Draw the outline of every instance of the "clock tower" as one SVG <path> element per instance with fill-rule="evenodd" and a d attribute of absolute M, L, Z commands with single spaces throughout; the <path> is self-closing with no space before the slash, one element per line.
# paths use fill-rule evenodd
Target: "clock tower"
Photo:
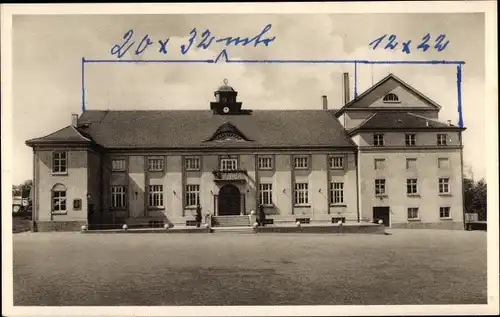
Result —
<path fill-rule="evenodd" d="M 216 101 L 210 103 L 210 107 L 214 114 L 223 115 L 229 115 L 242 114 L 244 111 L 241 110 L 242 102 L 237 102 L 237 92 L 232 87 L 228 85 L 228 80 L 224 79 L 223 83 L 214 94 Z"/>

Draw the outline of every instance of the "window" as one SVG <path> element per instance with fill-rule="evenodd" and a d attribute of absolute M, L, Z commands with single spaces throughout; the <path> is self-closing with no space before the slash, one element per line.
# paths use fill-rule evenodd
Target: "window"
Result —
<path fill-rule="evenodd" d="M 406 146 L 415 146 L 416 142 L 416 134 L 405 134 L 405 142 Z"/>
<path fill-rule="evenodd" d="M 82 206 L 82 200 L 80 199 L 74 199 L 73 202 L 73 210 L 81 210 Z"/>
<path fill-rule="evenodd" d="M 188 170 L 200 170 L 200 158 L 196 157 L 186 157 L 185 160 L 185 169 Z"/>
<path fill-rule="evenodd" d="M 125 199 L 126 195 L 125 186 L 112 186 L 111 191 L 111 207 L 119 209 L 120 208 L 125 208 Z"/>
<path fill-rule="evenodd" d="M 383 99 L 383 102 L 399 102 L 399 99 L 397 95 L 393 93 L 388 93 L 390 94 L 385 95 Z"/>
<path fill-rule="evenodd" d="M 306 156 L 302 156 L 300 157 L 295 157 L 294 160 L 294 168 L 297 169 L 307 169 L 308 167 L 308 157 Z"/>
<path fill-rule="evenodd" d="M 51 171 L 55 174 L 62 174 L 67 173 L 67 152 L 54 152 L 53 155 L 53 171 Z"/>
<path fill-rule="evenodd" d="M 308 200 L 308 184 L 306 183 L 295 183 L 294 189 L 294 204 L 297 205 L 306 205 L 309 203 Z"/>
<path fill-rule="evenodd" d="M 417 160 L 416 158 L 407 158 L 406 161 L 406 169 L 411 170 L 416 170 L 416 166 Z"/>
<path fill-rule="evenodd" d="M 438 182 L 439 192 L 441 194 L 448 194 L 450 193 L 449 178 L 439 178 Z"/>
<path fill-rule="evenodd" d="M 408 220 L 415 220 L 419 219 L 419 209 L 414 207 L 407 209 L 407 214 Z"/>
<path fill-rule="evenodd" d="M 269 170 L 273 168 L 273 162 L 272 157 L 259 157 L 258 160 L 258 165 L 259 169 L 264 170 Z"/>
<path fill-rule="evenodd" d="M 331 169 L 343 169 L 344 167 L 344 156 L 333 156 L 329 158 L 329 165 Z"/>
<path fill-rule="evenodd" d="M 384 170 L 385 168 L 385 159 L 375 159 L 374 164 L 376 170 Z"/>
<path fill-rule="evenodd" d="M 413 195 L 411 194 L 416 194 L 418 193 L 417 180 L 418 179 L 407 179 L 407 194 Z"/>
<path fill-rule="evenodd" d="M 225 159 L 221 159 L 220 164 L 221 162 L 221 170 L 224 171 L 232 171 L 237 170 L 237 159 L 235 158 L 223 158 Z"/>
<path fill-rule="evenodd" d="M 343 196 L 344 183 L 340 182 L 331 182 L 330 185 L 330 204 L 343 204 L 344 202 L 344 194 Z"/>
<path fill-rule="evenodd" d="M 440 207 L 439 211 L 440 215 L 440 218 L 451 218 L 451 216 L 450 207 Z"/>
<path fill-rule="evenodd" d="M 447 135 L 445 134 L 437 134 L 437 145 L 444 146 L 442 145 L 447 145 Z"/>
<path fill-rule="evenodd" d="M 163 207 L 163 185 L 149 185 L 149 195 L 148 199 L 149 207 Z"/>
<path fill-rule="evenodd" d="M 260 189 L 260 204 L 266 206 L 273 205 L 272 198 L 272 184 L 265 184 L 265 183 L 259 185 Z"/>
<path fill-rule="evenodd" d="M 52 212 L 55 213 L 66 213 L 67 209 L 66 208 L 66 198 L 67 200 L 66 192 L 66 188 L 64 185 L 58 184 L 53 187 L 52 192 Z"/>
<path fill-rule="evenodd" d="M 124 159 L 113 159 L 112 162 L 112 171 L 125 171 L 126 169 L 126 160 Z"/>
<path fill-rule="evenodd" d="M 186 185 L 186 189 L 185 196 L 186 202 L 185 202 L 187 207 L 194 207 L 199 205 L 200 203 L 200 185 Z"/>
<path fill-rule="evenodd" d="M 378 196 L 386 195 L 386 180 L 384 179 L 375 179 L 375 195 Z"/>
<path fill-rule="evenodd" d="M 163 171 L 164 169 L 164 162 L 163 158 L 151 158 L 153 159 L 149 159 L 148 162 L 149 171 Z"/>
<path fill-rule="evenodd" d="M 374 134 L 374 138 L 373 140 L 374 146 L 384 146 L 384 135 L 382 134 Z"/>
<path fill-rule="evenodd" d="M 438 168 L 445 169 L 449 168 L 449 159 L 447 158 L 438 158 Z"/>

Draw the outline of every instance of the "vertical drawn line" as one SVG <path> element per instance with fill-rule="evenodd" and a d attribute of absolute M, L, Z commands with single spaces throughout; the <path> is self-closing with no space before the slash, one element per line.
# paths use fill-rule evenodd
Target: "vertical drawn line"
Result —
<path fill-rule="evenodd" d="M 458 111 L 459 116 L 458 125 L 461 128 L 463 128 L 463 124 L 462 105 L 462 70 L 461 65 L 457 65 L 457 83 Z"/>
<path fill-rule="evenodd" d="M 85 76 L 84 72 L 85 68 L 85 59 L 86 58 L 82 57 L 81 64 L 82 70 L 81 68 L 82 73 L 81 76 L 82 98 L 82 113 L 85 112 Z"/>
<path fill-rule="evenodd" d="M 354 65 L 354 99 L 356 99 L 358 95 L 357 92 L 357 62 L 355 62 Z"/>
<path fill-rule="evenodd" d="M 373 68 L 373 64 L 370 64 L 371 76 L 371 86 L 375 85 L 374 84 L 374 75 Z"/>

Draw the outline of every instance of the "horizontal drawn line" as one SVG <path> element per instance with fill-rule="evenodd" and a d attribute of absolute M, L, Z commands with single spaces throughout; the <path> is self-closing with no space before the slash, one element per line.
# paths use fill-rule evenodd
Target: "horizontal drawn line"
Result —
<path fill-rule="evenodd" d="M 225 63 L 266 63 L 271 64 L 278 63 L 288 64 L 292 63 L 313 64 L 352 64 L 356 63 L 363 64 L 419 64 L 423 65 L 428 64 L 430 65 L 435 64 L 441 64 L 464 65 L 466 61 L 440 60 L 416 60 L 412 61 L 392 60 L 383 61 L 369 60 L 235 60 L 227 59 Z M 156 60 L 122 60 L 119 59 L 115 60 L 83 60 L 84 63 L 215 63 L 214 59 L 208 60 Z"/>
<path fill-rule="evenodd" d="M 115 60 L 83 60 L 84 63 L 212 63 L 216 62 L 212 59 L 213 60 L 122 60 L 119 59 Z"/>

